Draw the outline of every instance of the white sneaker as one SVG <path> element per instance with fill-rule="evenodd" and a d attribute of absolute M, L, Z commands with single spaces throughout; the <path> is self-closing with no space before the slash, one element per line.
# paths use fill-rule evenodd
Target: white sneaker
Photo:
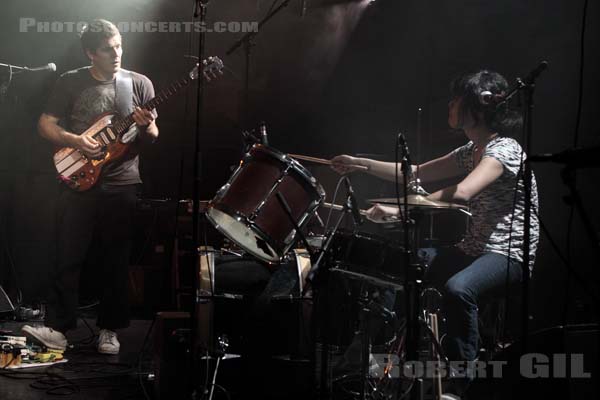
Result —
<path fill-rule="evenodd" d="M 48 327 L 40 326 L 34 326 L 24 325 L 21 330 L 36 339 L 43 344 L 49 349 L 60 350 L 64 351 L 67 346 L 67 340 L 65 336 L 60 332 Z"/>
<path fill-rule="evenodd" d="M 119 353 L 120 348 L 120 344 L 117 338 L 117 333 L 113 331 L 105 329 L 101 329 L 99 334 L 98 345 L 97 349 L 99 353 L 106 354 L 114 355 Z"/>

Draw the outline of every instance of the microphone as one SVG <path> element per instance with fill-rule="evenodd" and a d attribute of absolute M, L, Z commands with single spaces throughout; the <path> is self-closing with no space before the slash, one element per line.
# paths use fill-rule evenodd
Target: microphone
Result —
<path fill-rule="evenodd" d="M 546 61 L 541 61 L 536 68 L 529 73 L 525 79 L 525 82 L 529 84 L 533 83 L 541 73 L 542 72 L 548 67 L 548 62 Z"/>
<path fill-rule="evenodd" d="M 344 178 L 345 186 L 346 184 L 348 198 L 347 199 L 347 205 L 349 206 L 355 225 L 362 225 L 364 221 L 360 213 L 360 210 L 357 203 L 352 186 L 348 177 L 346 175 Z"/>
<path fill-rule="evenodd" d="M 26 67 L 25 66 L 24 71 L 29 72 L 33 72 L 44 71 L 48 70 L 53 72 L 56 71 L 56 64 L 52 63 L 49 63 L 44 66 L 32 68 Z"/>
<path fill-rule="evenodd" d="M 265 122 L 261 122 L 260 127 L 259 125 L 260 138 L 261 145 L 268 146 L 268 140 L 266 126 Z"/>
<path fill-rule="evenodd" d="M 403 157 L 405 162 L 402 163 L 402 173 L 407 172 L 410 181 L 412 178 L 412 173 L 411 164 L 412 166 L 408 145 L 406 139 L 403 133 L 398 133 L 398 143 L 403 153 Z"/>
<path fill-rule="evenodd" d="M 500 103 L 504 98 L 504 96 L 500 94 L 494 94 L 490 91 L 486 90 L 481 92 L 478 97 L 481 104 L 486 105 L 492 105 Z"/>

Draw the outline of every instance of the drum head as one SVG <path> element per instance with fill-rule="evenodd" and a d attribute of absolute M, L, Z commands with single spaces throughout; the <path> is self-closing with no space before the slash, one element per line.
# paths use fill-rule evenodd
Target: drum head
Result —
<path fill-rule="evenodd" d="M 233 217 L 217 208 L 211 207 L 206 214 L 208 218 L 218 230 L 245 250 L 257 257 L 268 262 L 276 262 L 280 259 L 280 255 L 274 250 L 272 246 L 248 225 L 247 221 Z"/>

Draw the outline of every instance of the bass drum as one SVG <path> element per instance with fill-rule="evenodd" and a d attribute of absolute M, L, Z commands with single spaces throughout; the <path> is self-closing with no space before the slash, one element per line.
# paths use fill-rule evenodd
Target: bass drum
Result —
<path fill-rule="evenodd" d="M 241 298 L 245 296 L 268 296 L 274 298 L 297 298 L 301 297 L 306 283 L 306 279 L 311 267 L 311 262 L 309 254 L 305 249 L 295 249 L 286 255 L 275 271 L 270 268 L 266 268 L 264 264 L 252 257 L 225 250 L 217 250 L 210 248 L 201 248 L 199 255 L 199 264 L 198 271 L 200 283 L 200 295 L 205 296 L 219 296 L 233 298 Z"/>
<path fill-rule="evenodd" d="M 210 249 L 201 249 L 197 272 L 200 278 L 200 299 L 198 311 L 198 331 L 202 343 L 206 343 L 208 348 L 214 348 L 218 337 L 227 337 L 230 343 L 229 352 L 241 354 L 253 354 L 258 351 L 262 354 L 304 356 L 309 353 L 311 298 L 301 296 L 311 264 L 307 251 L 302 249 L 292 251 L 285 255 L 277 266 L 269 265 L 247 254 L 236 254 L 223 250 Z"/>
<path fill-rule="evenodd" d="M 281 202 L 281 198 L 286 202 L 294 222 L 301 229 L 308 222 L 324 199 L 325 193 L 314 177 L 300 164 L 286 155 L 272 148 L 257 144 L 251 148 L 229 180 L 218 192 L 209 205 L 207 215 L 208 220 L 224 235 L 254 256 L 269 263 L 277 263 L 296 242 L 296 230 Z"/>

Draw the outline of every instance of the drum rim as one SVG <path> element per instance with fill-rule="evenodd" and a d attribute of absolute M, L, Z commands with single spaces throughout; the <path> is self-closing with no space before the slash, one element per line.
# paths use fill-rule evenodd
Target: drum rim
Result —
<path fill-rule="evenodd" d="M 287 165 L 291 165 L 296 171 L 300 175 L 317 191 L 317 195 L 321 198 L 320 203 L 322 202 L 326 195 L 325 191 L 321 184 L 316 179 L 310 171 L 296 160 L 284 153 L 272 147 L 258 143 L 258 144 L 253 145 L 244 158 L 245 159 L 253 157 L 252 151 L 264 152 L 276 158 L 283 163 Z M 241 164 L 238 169 L 242 167 Z"/>
<path fill-rule="evenodd" d="M 274 241 L 261 229 L 251 220 L 246 216 L 234 210 L 229 210 L 229 207 L 223 207 L 212 204 L 205 213 L 207 218 L 219 232 L 235 243 L 243 249 L 259 259 L 270 264 L 274 264 L 280 261 L 287 251 L 285 249 L 281 255 L 273 244 Z M 230 235 L 228 231 L 224 230 L 220 224 L 210 214 L 213 209 L 218 211 L 230 217 L 235 219 L 242 224 L 251 229 L 253 233 L 260 237 L 260 239 L 266 242 L 278 258 L 273 260 L 265 258 L 264 256 L 256 254 L 256 252 L 249 250 Z"/>

